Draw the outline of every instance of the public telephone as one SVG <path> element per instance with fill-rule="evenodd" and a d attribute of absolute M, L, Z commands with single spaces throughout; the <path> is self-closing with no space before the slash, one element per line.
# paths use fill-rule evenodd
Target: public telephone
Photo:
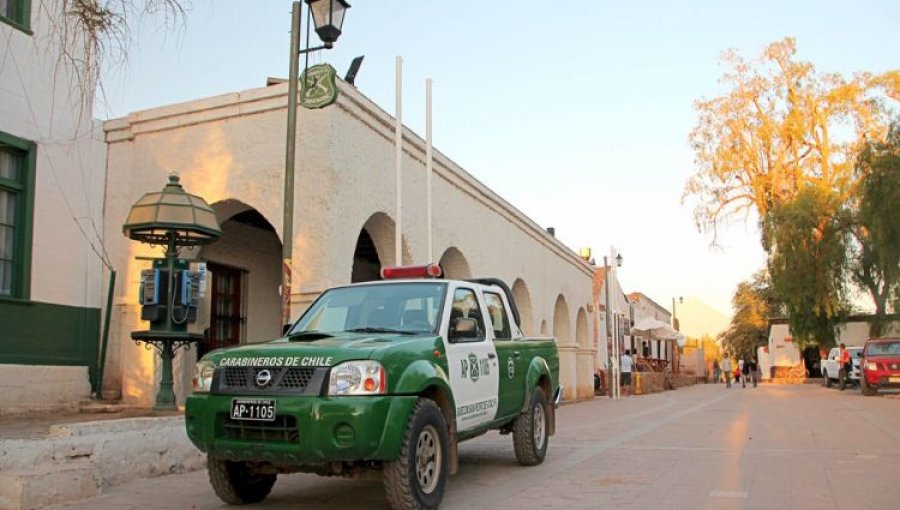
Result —
<path fill-rule="evenodd" d="M 197 312 L 202 300 L 208 300 L 209 294 L 206 290 L 208 274 L 205 263 L 190 263 L 180 259 L 175 261 L 174 270 L 171 277 L 165 260 L 159 259 L 153 261 L 153 268 L 141 271 L 139 298 L 141 306 L 141 319 L 150 322 L 150 331 L 167 329 L 180 330 L 197 321 Z M 172 310 L 168 309 L 169 303 L 172 303 Z M 208 324 L 208 316 L 204 322 Z"/>
<path fill-rule="evenodd" d="M 165 300 L 160 304 L 160 294 L 164 296 L 167 286 L 163 275 L 167 275 L 168 273 L 159 269 L 155 268 L 142 270 L 139 295 L 139 301 L 142 306 L 141 311 L 141 319 L 149 321 L 152 323 L 163 321 L 165 317 Z"/>

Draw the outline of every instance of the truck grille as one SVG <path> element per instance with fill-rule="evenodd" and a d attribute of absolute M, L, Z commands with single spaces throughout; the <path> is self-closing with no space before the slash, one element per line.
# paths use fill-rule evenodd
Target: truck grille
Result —
<path fill-rule="evenodd" d="M 296 418 L 292 416 L 278 415 L 272 422 L 232 420 L 227 414 L 220 414 L 220 425 L 223 437 L 227 439 L 247 441 L 279 442 L 294 443 L 299 442 L 299 432 Z"/>
<path fill-rule="evenodd" d="M 216 388 L 218 393 L 240 392 L 283 391 L 294 393 L 304 393 L 312 380 L 317 369 L 313 367 L 225 367 L 218 369 L 218 384 Z M 268 372 L 268 377 L 264 374 L 260 374 L 264 371 Z"/>

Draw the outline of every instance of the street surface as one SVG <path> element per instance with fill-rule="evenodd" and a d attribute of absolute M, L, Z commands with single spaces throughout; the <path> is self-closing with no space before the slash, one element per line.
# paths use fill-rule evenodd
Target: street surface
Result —
<path fill-rule="evenodd" d="M 840 391 L 816 385 L 763 385 L 756 389 L 735 387 L 726 390 L 722 384 L 691 387 L 655 395 L 627 397 L 615 402 L 607 398 L 561 406 L 556 436 L 552 437 L 545 463 L 536 467 L 521 467 L 516 463 L 511 438 L 494 432 L 460 445 L 460 473 L 450 478 L 441 509 L 664 509 L 895 509 L 900 498 L 900 395 L 862 397 L 857 390 Z M 55 507 L 69 509 L 231 509 L 215 497 L 203 471 L 134 482 L 111 488 L 102 496 L 80 503 Z M 378 474 L 355 480 L 302 475 L 282 475 L 265 502 L 240 508 L 387 509 Z"/>

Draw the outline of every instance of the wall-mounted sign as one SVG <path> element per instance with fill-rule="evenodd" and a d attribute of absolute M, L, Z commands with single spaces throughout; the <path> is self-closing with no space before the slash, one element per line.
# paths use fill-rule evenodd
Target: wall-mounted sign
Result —
<path fill-rule="evenodd" d="M 336 83 L 336 71 L 330 64 L 320 64 L 308 68 L 300 75 L 300 85 L 301 89 L 299 101 L 302 106 L 309 109 L 316 109 L 328 106 L 335 102 L 338 96 L 338 91 Z"/>

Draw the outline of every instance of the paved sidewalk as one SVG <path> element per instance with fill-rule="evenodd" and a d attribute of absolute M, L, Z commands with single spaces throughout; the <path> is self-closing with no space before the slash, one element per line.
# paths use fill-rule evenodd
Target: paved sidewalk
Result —
<path fill-rule="evenodd" d="M 552 437 L 546 463 L 529 469 L 516 464 L 510 437 L 491 433 L 461 445 L 460 472 L 449 481 L 442 509 L 661 509 L 893 509 L 900 498 L 900 399 L 897 395 L 867 398 L 854 391 L 841 392 L 811 385 L 771 385 L 725 390 L 723 385 L 700 385 L 659 394 L 565 405 L 560 409 L 557 435 Z M 203 471 L 129 483 L 110 489 L 108 493 L 88 501 L 54 508 L 112 510 L 139 509 L 204 509 L 227 508 L 213 494 Z M 357 481 L 304 475 L 281 476 L 267 501 L 242 508 L 387 509 L 379 477 L 370 473 Z"/>

